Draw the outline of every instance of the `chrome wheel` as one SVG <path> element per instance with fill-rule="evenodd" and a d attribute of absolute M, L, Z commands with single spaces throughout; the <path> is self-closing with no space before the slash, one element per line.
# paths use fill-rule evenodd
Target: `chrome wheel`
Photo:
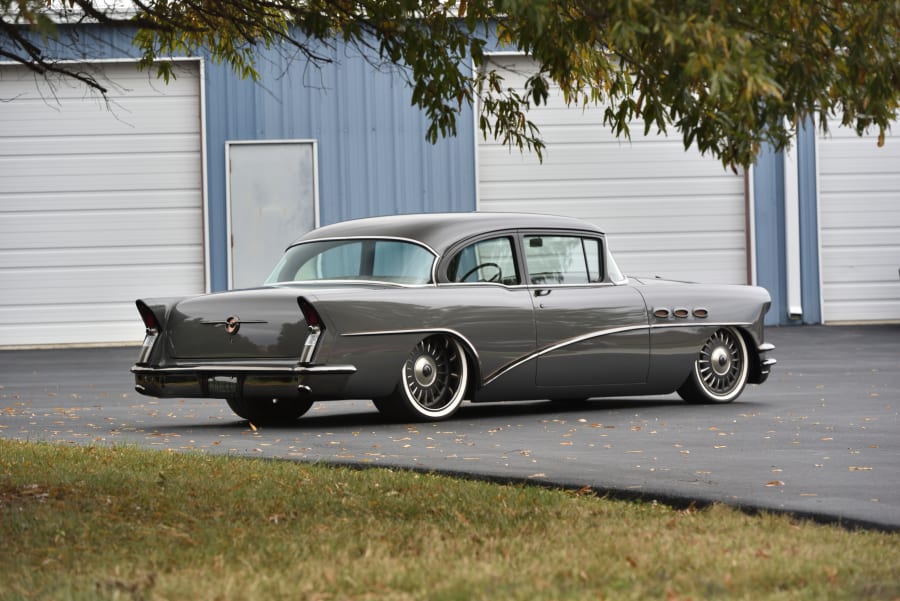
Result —
<path fill-rule="evenodd" d="M 708 338 L 701 349 L 691 374 L 678 392 L 686 401 L 700 403 L 726 403 L 732 401 L 739 396 L 746 384 L 748 375 L 747 347 L 743 337 L 733 328 L 721 328 Z"/>
<path fill-rule="evenodd" d="M 411 351 L 402 367 L 401 382 L 396 400 L 407 416 L 417 419 L 431 420 L 444 418 L 453 414 L 462 402 L 468 382 L 468 368 L 464 351 L 460 343 L 451 337 L 440 335 L 433 335 L 420 341 Z"/>

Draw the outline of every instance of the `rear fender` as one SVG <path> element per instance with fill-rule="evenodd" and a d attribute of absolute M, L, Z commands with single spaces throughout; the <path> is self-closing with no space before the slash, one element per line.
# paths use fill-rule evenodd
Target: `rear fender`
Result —
<path fill-rule="evenodd" d="M 172 309 L 182 298 L 164 298 L 160 299 L 136 299 L 136 306 L 145 327 L 145 336 L 139 357 L 136 363 L 138 365 L 162 365 L 165 361 L 165 352 L 166 326 Z"/>

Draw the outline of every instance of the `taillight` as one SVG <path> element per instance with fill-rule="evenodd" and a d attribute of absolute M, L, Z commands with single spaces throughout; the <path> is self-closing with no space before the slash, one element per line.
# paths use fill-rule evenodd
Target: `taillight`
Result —
<path fill-rule="evenodd" d="M 298 303 L 308 327 L 308 333 L 300 354 L 300 363 L 312 363 L 315 353 L 321 334 L 324 329 L 324 325 L 319 315 L 315 309 L 306 299 L 302 297 L 298 299 Z"/>
<path fill-rule="evenodd" d="M 150 308 L 141 300 L 137 300 L 136 303 L 137 308 L 148 333 L 156 333 L 159 331 L 160 327 L 158 320 Z"/>
<path fill-rule="evenodd" d="M 322 322 L 320 317 L 315 309 L 306 299 L 302 297 L 298 299 L 299 306 L 306 322 L 310 328 L 315 328 L 320 330 L 324 330 L 324 325 Z"/>

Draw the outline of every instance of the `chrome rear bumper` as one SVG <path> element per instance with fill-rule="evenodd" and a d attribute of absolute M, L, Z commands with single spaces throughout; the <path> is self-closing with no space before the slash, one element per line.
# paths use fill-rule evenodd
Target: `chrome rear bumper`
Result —
<path fill-rule="evenodd" d="M 134 375 L 136 391 L 145 395 L 160 398 L 232 398 L 269 400 L 275 398 L 339 398 L 347 379 L 356 372 L 356 367 L 351 365 L 327 365 L 315 366 L 292 364 L 288 365 L 256 364 L 194 364 L 168 367 L 152 367 L 136 364 L 130 369 Z"/>

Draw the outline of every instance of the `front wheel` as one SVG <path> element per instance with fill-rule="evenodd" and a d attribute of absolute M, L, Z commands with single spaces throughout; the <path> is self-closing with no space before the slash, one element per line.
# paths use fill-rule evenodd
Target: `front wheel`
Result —
<path fill-rule="evenodd" d="M 741 394 L 747 382 L 749 370 L 747 347 L 743 337 L 734 327 L 720 328 L 708 338 L 701 349 L 688 378 L 677 392 L 687 403 L 706 404 L 731 402 Z"/>
<path fill-rule="evenodd" d="M 456 412 L 463 400 L 468 385 L 469 373 L 467 359 L 462 345 L 454 338 L 444 335 L 431 335 L 414 346 L 401 367 L 400 381 L 393 397 L 377 402 L 375 406 L 392 417 L 403 417 L 419 421 L 435 421 L 447 418 Z"/>

